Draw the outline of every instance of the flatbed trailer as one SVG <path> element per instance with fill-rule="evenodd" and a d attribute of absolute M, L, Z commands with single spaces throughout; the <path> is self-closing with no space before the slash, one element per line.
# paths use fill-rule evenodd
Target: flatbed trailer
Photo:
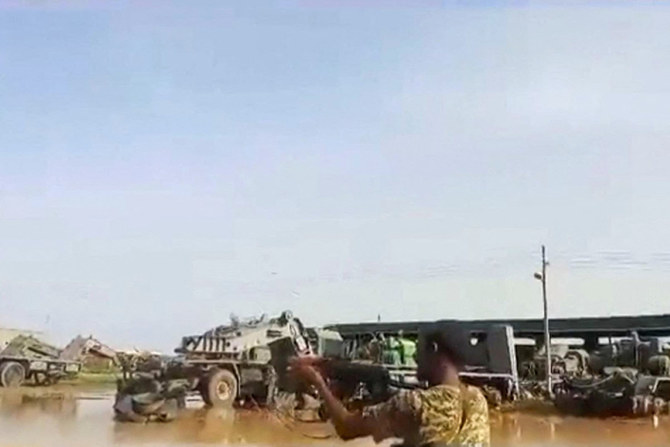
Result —
<path fill-rule="evenodd" d="M 51 358 L 36 358 L 27 356 L 7 355 L 0 354 L 0 386 L 8 388 L 18 387 L 29 381 L 39 385 L 47 385 L 56 383 L 63 378 L 76 376 L 81 371 L 81 366 L 80 362 Z"/>

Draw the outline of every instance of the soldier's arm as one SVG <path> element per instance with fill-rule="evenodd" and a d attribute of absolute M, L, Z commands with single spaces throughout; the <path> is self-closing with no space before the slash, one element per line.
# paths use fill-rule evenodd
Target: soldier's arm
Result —
<path fill-rule="evenodd" d="M 324 379 L 319 375 L 317 379 L 313 382 L 323 400 L 332 422 L 339 437 L 346 440 L 372 435 L 374 428 L 372 419 L 366 418 L 360 413 L 347 410 L 341 401 L 335 396 L 327 385 Z"/>
<path fill-rule="evenodd" d="M 409 397 L 416 397 L 415 392 L 401 393 L 385 403 L 371 407 L 363 413 L 349 411 L 333 393 L 320 373 L 313 365 L 320 363 L 318 359 L 293 359 L 291 367 L 294 373 L 306 380 L 317 388 L 327 410 L 338 435 L 345 440 L 372 435 L 376 441 L 395 436 L 403 436 L 397 432 L 402 432 L 403 427 L 410 426 L 412 422 L 416 421 L 416 406 L 407 404 L 417 400 Z"/>
<path fill-rule="evenodd" d="M 406 438 L 416 434 L 421 424 L 420 410 L 421 406 L 420 399 L 420 391 L 415 390 L 411 391 L 401 391 L 388 400 L 382 403 L 368 407 L 363 410 L 362 416 L 371 430 L 371 434 L 376 442 L 391 438 Z"/>

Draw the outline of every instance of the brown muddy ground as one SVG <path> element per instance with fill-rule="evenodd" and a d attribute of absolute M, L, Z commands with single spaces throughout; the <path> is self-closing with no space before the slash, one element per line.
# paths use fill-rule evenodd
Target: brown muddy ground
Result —
<path fill-rule="evenodd" d="M 112 416 L 112 390 L 93 387 L 60 387 L 55 389 L 31 389 L 10 393 L 5 390 L 0 394 L 0 447 L 37 446 L 69 446 L 155 445 L 181 447 L 208 444 L 251 445 L 304 445 L 323 446 L 343 443 L 335 438 L 319 439 L 333 434 L 329 424 L 289 422 L 263 410 L 216 411 L 203 409 L 201 403 L 196 400 L 189 402 L 189 407 L 177 421 L 166 424 L 155 423 L 143 425 L 114 422 Z M 528 446 L 552 445 L 559 446 L 665 446 L 670 445 L 670 420 L 662 419 L 654 426 L 653 420 L 604 420 L 561 417 L 546 409 L 542 410 L 491 414 L 493 446 L 523 445 Z M 353 447 L 374 445 L 370 439 L 365 439 L 346 443 Z"/>

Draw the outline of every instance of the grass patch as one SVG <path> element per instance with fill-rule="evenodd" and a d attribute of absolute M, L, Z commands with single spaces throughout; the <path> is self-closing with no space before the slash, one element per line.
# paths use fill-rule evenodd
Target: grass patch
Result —
<path fill-rule="evenodd" d="M 108 371 L 110 372 L 82 372 L 72 379 L 65 379 L 61 381 L 61 383 L 75 385 L 115 385 L 117 378 L 121 376 L 115 372 Z"/>

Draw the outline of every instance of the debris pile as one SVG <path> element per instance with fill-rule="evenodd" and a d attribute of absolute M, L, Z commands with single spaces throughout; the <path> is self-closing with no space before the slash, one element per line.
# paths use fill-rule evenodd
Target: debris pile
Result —
<path fill-rule="evenodd" d="M 179 410 L 185 408 L 188 383 L 184 380 L 167 380 L 155 377 L 149 374 L 139 374 L 129 379 L 118 379 L 117 384 L 117 392 L 114 405 L 114 412 L 117 420 L 127 422 L 147 422 L 151 421 L 168 422 L 175 419 Z"/>
<path fill-rule="evenodd" d="M 557 387 L 554 402 L 557 409 L 563 413 L 578 416 L 585 416 L 608 417 L 612 416 L 629 417 L 638 417 L 668 413 L 670 398 L 670 377 L 665 377 L 642 375 L 637 375 L 629 371 L 619 370 L 604 378 L 576 379 L 565 380 Z"/>

